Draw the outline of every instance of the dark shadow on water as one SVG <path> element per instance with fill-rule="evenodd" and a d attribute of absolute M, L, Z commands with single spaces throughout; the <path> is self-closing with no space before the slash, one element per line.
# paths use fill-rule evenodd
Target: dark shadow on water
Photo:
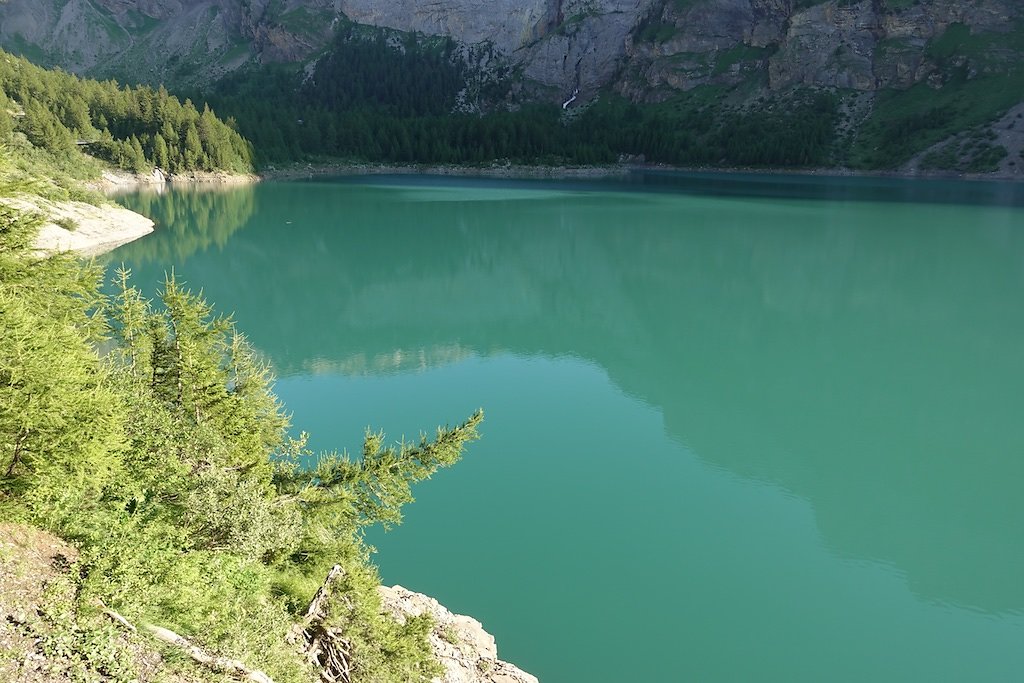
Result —
<path fill-rule="evenodd" d="M 799 174 L 746 174 L 667 172 L 644 172 L 631 175 L 626 181 L 629 186 L 651 191 L 681 192 L 708 196 L 780 198 L 837 201 L 859 201 L 1024 207 L 1024 183 L 1008 181 L 900 178 L 864 176 L 823 176 Z"/>
<path fill-rule="evenodd" d="M 775 174 L 761 173 L 701 172 L 643 170 L 631 171 L 622 177 L 553 179 L 527 178 L 499 178 L 464 176 L 399 175 L 325 177 L 301 180 L 296 182 L 327 182 L 339 184 L 388 184 L 417 187 L 431 187 L 441 182 L 454 187 L 481 188 L 545 189 L 586 192 L 645 192 L 740 198 L 788 199 L 848 202 L 886 202 L 988 206 L 1024 207 L 1024 182 L 991 180 L 928 179 L 874 176 L 836 176 L 793 173 Z"/>

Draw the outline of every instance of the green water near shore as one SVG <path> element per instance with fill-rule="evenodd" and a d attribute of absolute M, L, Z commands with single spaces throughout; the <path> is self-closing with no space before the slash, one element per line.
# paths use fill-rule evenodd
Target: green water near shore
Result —
<path fill-rule="evenodd" d="M 418 488 L 403 527 L 372 535 L 383 579 L 435 596 L 452 610 L 476 616 L 497 637 L 500 654 L 549 683 L 623 681 L 1009 681 L 1024 677 L 1024 419 L 1024 192 L 1021 185 L 887 180 L 649 175 L 622 182 L 529 182 L 393 177 L 264 184 L 213 193 L 181 191 L 121 200 L 159 221 L 158 233 L 113 252 L 149 291 L 170 267 L 234 317 L 279 371 L 277 390 L 314 447 L 358 450 L 367 424 L 407 437 L 486 408 L 483 436 L 460 465 Z"/>

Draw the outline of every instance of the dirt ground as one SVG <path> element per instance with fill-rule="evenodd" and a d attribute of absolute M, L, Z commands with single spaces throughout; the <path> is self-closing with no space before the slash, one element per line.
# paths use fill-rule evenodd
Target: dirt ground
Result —
<path fill-rule="evenodd" d="M 0 523 L 0 654 L 0 681 L 15 683 L 61 683 L 70 679 L 49 670 L 47 658 L 39 651 L 34 625 L 39 618 L 38 611 L 47 587 L 61 574 L 68 571 L 78 557 L 77 550 L 51 535 L 24 525 Z"/>
<path fill-rule="evenodd" d="M 66 650 L 52 644 L 66 641 L 67 631 L 74 630 L 80 623 L 75 593 L 79 580 L 75 563 L 79 557 L 77 549 L 49 533 L 24 525 L 0 522 L 0 683 L 77 683 L 83 680 L 107 681 L 107 677 L 83 667 L 83 660 L 73 650 Z M 132 660 L 133 668 L 138 671 L 137 683 L 201 683 L 206 679 L 167 671 L 162 656 L 146 642 L 126 633 L 114 639 L 118 651 Z M 69 622 L 60 628 L 54 626 L 52 611 L 56 603 L 70 610 Z M 49 640 L 51 647 L 47 648 L 43 643 Z"/>

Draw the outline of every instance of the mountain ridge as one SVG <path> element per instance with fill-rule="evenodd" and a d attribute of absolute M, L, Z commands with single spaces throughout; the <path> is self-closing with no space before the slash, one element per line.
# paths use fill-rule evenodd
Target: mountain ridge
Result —
<path fill-rule="evenodd" d="M 663 86 L 683 91 L 704 83 L 733 81 L 746 70 L 763 69 L 769 89 L 778 90 L 797 85 L 844 88 L 865 91 L 907 87 L 933 78 L 942 64 L 926 47 L 952 26 L 962 25 L 974 36 L 1013 35 L 1009 53 L 1024 49 L 1019 39 L 1024 10 L 1010 0 L 979 0 L 970 4 L 948 0 L 822 0 L 496 0 L 401 0 L 383 5 L 372 0 L 176 0 L 166 3 L 141 0 L 12 0 L 0 7 L 0 42 L 38 60 L 90 75 L 133 75 L 144 81 L 154 73 L 167 82 L 209 82 L 250 62 L 296 62 L 312 58 L 327 45 L 337 23 L 343 20 L 376 27 L 449 37 L 467 46 L 487 46 L 500 58 L 522 69 L 523 79 L 562 97 L 577 87 L 590 95 L 609 84 L 637 99 L 657 99 Z M 980 46 L 982 54 L 960 54 L 983 70 L 997 52 Z M 142 68 L 134 75 L 131 60 L 140 58 Z M 1004 66 L 1016 54 L 1002 54 Z"/>
<path fill-rule="evenodd" d="M 11 0 L 0 6 L 0 44 L 35 61 L 90 75 L 215 91 L 223 78 L 284 66 L 301 74 L 294 87 L 315 77 L 319 63 L 337 52 L 343 27 L 357 26 L 374 32 L 397 53 L 407 49 L 403 35 L 448 38 L 456 45 L 449 52 L 465 82 L 452 111 L 475 113 L 510 110 L 535 102 L 581 110 L 607 94 L 635 104 L 698 109 L 710 103 L 717 118 L 732 112 L 766 114 L 807 98 L 806 91 L 826 93 L 836 98 L 829 165 L 857 168 L 917 168 L 924 152 L 939 171 L 999 170 L 1012 177 L 1024 160 L 1014 148 L 999 156 L 967 139 L 991 138 L 991 126 L 1024 99 L 1024 7 L 1012 0 L 728 0 L 401 0 L 383 5 L 372 0 L 114 0 Z M 612 151 L 669 163 L 685 163 L 637 148 Z"/>

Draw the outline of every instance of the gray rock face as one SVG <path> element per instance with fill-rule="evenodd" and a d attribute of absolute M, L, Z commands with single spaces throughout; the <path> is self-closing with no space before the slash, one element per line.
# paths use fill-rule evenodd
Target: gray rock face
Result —
<path fill-rule="evenodd" d="M 488 43 L 514 64 L 522 65 L 524 75 L 554 97 L 569 96 L 577 86 L 583 92 L 592 92 L 610 81 L 619 68 L 625 54 L 627 38 L 654 0 L 401 0 L 384 4 L 376 0 L 342 0 L 341 9 L 350 19 L 362 23 L 430 34 L 451 36 L 466 44 Z"/>
<path fill-rule="evenodd" d="M 342 15 L 360 23 L 434 35 L 448 35 L 468 46 L 487 45 L 508 64 L 522 67 L 525 77 L 558 98 L 577 88 L 590 93 L 610 81 L 622 64 L 628 36 L 655 0 L 395 0 L 386 3 L 375 0 L 248 0 L 20 0 L 0 5 L 0 43 L 11 46 L 33 45 L 66 69 L 97 74 L 128 70 L 147 80 L 175 79 L 167 63 L 207 55 L 194 80 L 213 80 L 252 57 L 265 61 L 300 61 L 310 56 L 328 41 L 334 20 Z M 298 10 L 314 13 L 322 30 L 293 30 L 280 18 Z"/>
<path fill-rule="evenodd" d="M 529 79 L 567 98 L 578 88 L 582 97 L 587 98 L 612 79 L 621 67 L 626 53 L 627 39 L 652 4 L 650 0 L 569 0 L 560 9 L 556 29 L 533 45 L 521 50 L 515 57 L 524 64 L 524 75 Z"/>
<path fill-rule="evenodd" d="M 688 90 L 699 85 L 711 83 L 735 83 L 747 76 L 751 69 L 764 69 L 766 55 L 749 55 L 747 60 L 737 60 L 729 63 L 728 51 L 746 47 L 761 49 L 778 43 L 784 34 L 789 15 L 789 3 L 785 0 L 700 0 L 681 7 L 672 0 L 662 0 L 661 5 L 649 21 L 659 28 L 654 39 L 643 40 L 643 33 L 627 45 L 628 61 L 633 70 L 619 84 L 619 89 L 634 99 L 659 99 L 657 92 L 665 90 Z"/>
<path fill-rule="evenodd" d="M 927 56 L 926 45 L 953 24 L 963 24 L 974 32 L 1006 32 L 1024 17 L 1024 4 L 1017 0 L 921 0 L 892 10 L 887 0 L 827 0 L 797 11 L 789 0 L 433 0 L 70 0 L 12 0 L 0 4 L 0 44 L 43 55 L 67 69 L 99 75 L 129 71 L 142 80 L 210 81 L 249 61 L 302 61 L 310 58 L 329 41 L 335 21 L 343 15 L 360 23 L 453 38 L 463 44 L 461 55 L 486 56 L 489 67 L 511 68 L 522 74 L 527 95 L 562 102 L 578 88 L 581 103 L 609 83 L 634 100 L 656 100 L 705 83 L 735 84 L 755 76 L 775 90 L 804 85 L 865 90 L 902 88 L 935 78 L 936 64 Z"/>
<path fill-rule="evenodd" d="M 1024 15 L 1024 5 L 1014 0 L 923 0 L 894 10 L 880 0 L 828 0 L 797 11 L 788 0 L 695 0 L 681 5 L 673 0 L 663 0 L 648 23 L 650 30 L 638 32 L 627 48 L 627 67 L 616 87 L 634 99 L 660 99 L 675 90 L 686 90 L 705 83 L 736 83 L 757 71 L 765 75 L 772 90 L 804 85 L 872 91 L 887 88 L 905 88 L 933 77 L 937 65 L 926 54 L 927 41 L 942 35 L 951 24 L 963 24 L 973 32 L 1006 32 Z"/>
<path fill-rule="evenodd" d="M 433 680 L 437 683 L 539 683 L 537 678 L 504 661 L 498 660 L 494 637 L 484 631 L 480 622 L 470 617 L 454 614 L 431 597 L 410 591 L 400 586 L 388 587 L 381 586 L 379 590 L 384 608 L 402 622 L 408 616 L 416 616 L 426 613 L 433 617 L 436 626 L 429 637 L 431 647 L 435 655 L 445 668 L 445 676 Z"/>
<path fill-rule="evenodd" d="M 375 0 L 340 0 L 340 10 L 352 20 L 361 23 L 392 28 L 404 31 L 418 31 L 426 34 L 451 36 L 464 43 L 491 42 L 499 51 L 509 54 L 545 34 L 554 22 L 557 11 L 555 0 L 392 0 L 386 3 Z"/>
<path fill-rule="evenodd" d="M 864 0 L 852 5 L 841 4 L 836 0 L 832 0 L 792 16 L 782 47 L 770 60 L 769 73 L 771 87 L 778 89 L 795 84 L 822 85 L 871 91 L 876 86 L 872 65 L 874 53 L 880 31 L 880 21 L 873 8 L 873 0 Z"/>
<path fill-rule="evenodd" d="M 40 46 L 44 51 L 60 55 L 62 64 L 69 70 L 79 71 L 123 50 L 130 40 L 123 32 L 105 31 L 98 21 L 100 13 L 88 0 L 71 0 L 67 2 L 33 2 L 29 0 L 15 0 L 5 5 L 0 5 L 0 39 L 4 44 Z"/>
<path fill-rule="evenodd" d="M 830 0 L 792 16 L 779 50 L 772 58 L 769 70 L 770 83 L 773 88 L 783 88 L 795 84 L 851 88 L 870 91 L 886 88 L 904 88 L 927 79 L 933 73 L 935 65 L 929 61 L 925 49 L 929 40 L 940 36 L 955 22 L 967 26 L 973 33 L 1006 31 L 1021 17 L 1022 5 L 1010 0 L 979 0 L 975 2 L 959 2 L 955 0 L 938 0 L 917 3 L 898 11 L 887 11 L 879 3 L 869 0 L 850 5 L 838 0 Z"/>
<path fill-rule="evenodd" d="M 254 57 L 262 61 L 301 60 L 324 45 L 331 35 L 331 19 L 337 15 L 336 0 L 286 0 L 273 4 L 276 18 L 295 11 L 312 12 L 320 21 L 320 30 L 290 31 L 283 22 L 270 19 L 271 0 L 11 0 L 0 5 L 0 45 L 18 48 L 30 45 L 50 62 L 76 72 L 102 76 L 111 73 L 129 73 L 143 81 L 205 82 L 216 79 Z M 192 62 L 185 76 L 175 68 L 186 62 Z"/>

